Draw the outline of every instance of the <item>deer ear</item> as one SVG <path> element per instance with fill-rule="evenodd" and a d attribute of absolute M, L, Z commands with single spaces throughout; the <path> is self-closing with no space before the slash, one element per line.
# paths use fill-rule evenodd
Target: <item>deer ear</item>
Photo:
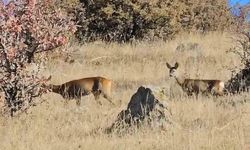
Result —
<path fill-rule="evenodd" d="M 170 69 L 171 69 L 171 65 L 167 62 L 166 61 L 166 66 Z"/>
<path fill-rule="evenodd" d="M 179 63 L 177 61 L 175 64 L 175 69 L 177 69 L 179 65 Z"/>

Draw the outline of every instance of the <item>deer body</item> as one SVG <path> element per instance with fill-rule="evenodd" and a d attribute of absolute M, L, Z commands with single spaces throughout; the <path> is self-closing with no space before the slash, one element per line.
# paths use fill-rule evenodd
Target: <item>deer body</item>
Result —
<path fill-rule="evenodd" d="M 196 95 L 200 94 L 198 93 L 206 94 L 219 95 L 223 95 L 224 83 L 222 81 L 218 80 L 208 80 L 190 79 L 185 79 L 183 83 L 181 84 L 179 84 L 182 88 L 184 92 L 185 92 L 189 95 L 195 94 Z"/>
<path fill-rule="evenodd" d="M 88 95 L 92 93 L 94 96 L 96 101 L 100 104 L 101 104 L 98 100 L 100 96 L 102 96 L 108 100 L 109 102 L 113 104 L 113 103 L 111 100 L 111 91 L 112 81 L 103 77 L 91 77 L 87 78 L 84 78 L 76 80 L 73 80 L 60 85 L 49 85 L 49 89 L 53 92 L 62 95 L 63 98 L 68 99 L 75 99 L 77 100 L 77 104 L 80 105 L 80 101 L 82 96 Z"/>
<path fill-rule="evenodd" d="M 220 80 L 216 80 L 198 79 L 187 79 L 179 77 L 176 73 L 176 69 L 179 67 L 178 63 L 176 63 L 174 67 L 173 67 L 167 63 L 166 65 L 170 70 L 170 77 L 174 77 L 179 85 L 180 85 L 185 93 L 190 96 L 194 94 L 197 96 L 199 95 L 197 94 L 202 94 L 209 95 L 207 94 L 214 95 L 223 95 L 224 87 L 224 82 Z"/>

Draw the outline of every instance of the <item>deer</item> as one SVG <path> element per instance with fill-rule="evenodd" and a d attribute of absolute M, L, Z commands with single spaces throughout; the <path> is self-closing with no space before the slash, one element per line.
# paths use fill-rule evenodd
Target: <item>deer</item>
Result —
<path fill-rule="evenodd" d="M 100 101 L 99 100 L 100 96 L 102 96 L 106 99 L 113 105 L 115 104 L 112 101 L 111 95 L 111 91 L 112 81 L 109 79 L 102 77 L 88 77 L 86 78 L 78 79 L 70 81 L 67 82 L 60 85 L 54 85 L 52 84 L 46 85 L 46 89 L 47 89 L 52 92 L 59 94 L 65 99 L 66 99 L 66 102 L 71 99 L 76 99 L 76 104 L 79 106 L 81 103 L 81 97 L 84 96 L 88 95 L 93 94 L 97 103 L 101 105 L 102 105 Z M 50 77 L 46 80 L 50 80 L 51 79 L 51 75 Z"/>
<path fill-rule="evenodd" d="M 192 96 L 194 93 L 196 97 L 197 98 L 199 94 L 206 95 L 211 95 L 220 96 L 224 95 L 224 82 L 220 80 L 216 80 L 200 79 L 190 79 L 179 77 L 177 73 L 177 70 L 179 66 L 179 64 L 177 61 L 174 66 L 172 66 L 168 63 L 166 63 L 166 65 L 169 70 L 169 75 L 170 77 L 174 77 L 179 86 L 181 86 L 182 90 L 189 96 Z"/>

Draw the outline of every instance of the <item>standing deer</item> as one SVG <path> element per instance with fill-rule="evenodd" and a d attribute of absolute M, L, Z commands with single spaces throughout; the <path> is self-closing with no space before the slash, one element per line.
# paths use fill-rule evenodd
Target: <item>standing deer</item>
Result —
<path fill-rule="evenodd" d="M 95 99 L 98 103 L 98 104 L 102 105 L 100 101 L 97 100 L 102 96 L 106 99 L 112 104 L 114 105 L 114 104 L 111 100 L 111 89 L 112 81 L 103 77 L 87 77 L 89 78 L 84 78 L 70 81 L 62 84 L 60 85 L 53 85 L 51 84 L 47 86 L 47 89 L 51 90 L 52 92 L 60 94 L 64 98 L 67 100 L 72 99 L 76 99 L 76 104 L 79 105 L 80 105 L 81 97 L 92 93 L 94 95 Z"/>
<path fill-rule="evenodd" d="M 220 80 L 216 80 L 192 79 L 187 79 L 179 77 L 176 72 L 179 65 L 177 61 L 173 67 L 167 63 L 166 64 L 169 69 L 169 73 L 170 77 L 174 77 L 179 85 L 180 85 L 185 93 L 190 96 L 194 94 L 196 95 L 196 98 L 200 93 L 203 94 L 207 94 L 223 96 L 224 86 L 224 82 Z"/>

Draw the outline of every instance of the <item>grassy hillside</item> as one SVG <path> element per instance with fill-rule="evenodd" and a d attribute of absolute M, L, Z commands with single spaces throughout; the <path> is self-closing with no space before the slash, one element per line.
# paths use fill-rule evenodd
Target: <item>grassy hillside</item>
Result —
<path fill-rule="evenodd" d="M 208 149 L 216 150 L 243 149 L 250 149 L 250 93 L 244 93 L 240 95 L 217 97 L 204 97 L 200 96 L 198 100 L 185 96 L 180 88 L 176 83 L 174 79 L 169 78 L 167 68 L 165 65 L 166 61 L 172 64 L 177 61 L 180 62 L 180 71 L 187 77 L 191 78 L 214 79 L 228 80 L 231 74 L 228 69 L 237 67 L 240 68 L 239 58 L 234 54 L 225 52 L 234 44 L 229 35 L 218 33 L 210 33 L 204 37 L 200 35 L 187 34 L 177 37 L 175 40 L 167 42 L 160 42 L 128 44 L 107 44 L 100 42 L 91 43 L 81 46 L 74 45 L 70 48 L 74 51 L 71 57 L 76 61 L 70 64 L 55 56 L 48 65 L 48 68 L 44 70 L 44 75 L 52 75 L 51 83 L 58 84 L 74 79 L 92 76 L 104 76 L 113 80 L 115 84 L 113 94 L 115 106 L 111 106 L 105 99 L 101 98 L 102 106 L 97 105 L 93 96 L 87 96 L 82 98 L 83 104 L 79 107 L 75 106 L 75 101 L 70 101 L 68 105 L 65 104 L 63 99 L 60 95 L 49 93 L 43 96 L 39 105 L 30 109 L 27 114 L 23 114 L 15 118 L 6 118 L 0 117 L 0 141 L 1 149 L 49 149 L 148 149 L 189 149 L 193 150 Z M 140 85 L 146 85 L 152 87 L 165 87 L 165 95 L 157 95 L 162 102 L 167 103 L 173 115 L 169 117 L 174 121 L 173 125 L 168 125 L 167 131 L 152 127 L 144 127 L 133 132 L 133 133 L 120 136 L 116 134 L 108 135 L 101 132 L 93 133 L 91 132 L 98 128 L 105 128 L 111 124 L 121 109 L 125 108 L 131 96 Z"/>

